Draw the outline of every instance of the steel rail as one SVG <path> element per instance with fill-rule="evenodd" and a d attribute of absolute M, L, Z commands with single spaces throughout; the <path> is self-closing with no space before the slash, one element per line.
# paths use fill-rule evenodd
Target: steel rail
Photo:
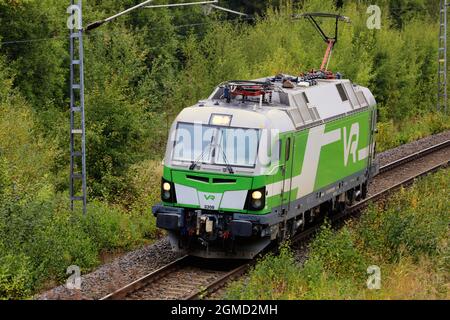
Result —
<path fill-rule="evenodd" d="M 218 279 L 211 283 L 208 287 L 198 291 L 195 293 L 190 295 L 185 298 L 187 300 L 198 300 L 211 295 L 216 292 L 223 287 L 232 280 L 236 279 L 246 273 L 252 266 L 256 264 L 256 259 L 242 265 L 227 273 Z"/>
<path fill-rule="evenodd" d="M 102 298 L 99 300 L 119 300 L 123 299 L 128 295 L 133 292 L 137 291 L 141 288 L 146 286 L 164 277 L 168 274 L 172 272 L 180 269 L 187 263 L 188 258 L 190 257 L 186 255 L 168 264 L 153 272 L 148 274 L 129 284 Z"/>
<path fill-rule="evenodd" d="M 412 154 L 404 157 L 400 159 L 388 164 L 381 167 L 379 172 L 380 174 L 389 171 L 393 170 L 395 168 L 399 167 L 404 164 L 411 162 L 417 159 L 422 158 L 425 156 L 433 153 L 448 147 L 450 146 L 450 140 L 448 140 L 428 148 L 423 149 Z"/>

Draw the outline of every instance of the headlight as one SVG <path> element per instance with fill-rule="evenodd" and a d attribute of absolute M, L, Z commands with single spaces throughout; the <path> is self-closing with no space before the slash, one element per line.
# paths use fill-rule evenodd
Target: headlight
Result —
<path fill-rule="evenodd" d="M 163 177 L 161 185 L 161 197 L 162 201 L 167 202 L 175 203 L 176 201 L 176 197 L 174 188 L 172 182 L 166 181 Z"/>
<path fill-rule="evenodd" d="M 260 191 L 254 191 L 252 194 L 252 200 L 261 200 L 263 196 L 262 192 Z"/>
<path fill-rule="evenodd" d="M 168 191 L 163 191 L 162 196 L 163 200 L 168 201 L 169 201 L 171 197 L 171 193 Z"/>
<path fill-rule="evenodd" d="M 257 210 L 260 209 L 264 208 L 263 207 L 263 202 L 260 200 L 253 200 L 252 203 L 252 207 Z"/>
<path fill-rule="evenodd" d="M 265 187 L 263 188 L 249 191 L 248 197 L 247 200 L 247 210 L 255 211 L 259 211 L 265 208 L 265 191 L 266 193 Z"/>
<path fill-rule="evenodd" d="M 164 182 L 162 187 L 163 191 L 168 192 L 171 190 L 171 184 L 167 182 Z"/>

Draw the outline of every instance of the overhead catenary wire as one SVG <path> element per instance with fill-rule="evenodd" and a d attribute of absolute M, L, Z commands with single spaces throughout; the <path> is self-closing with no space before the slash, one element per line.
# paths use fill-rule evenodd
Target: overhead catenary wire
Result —
<path fill-rule="evenodd" d="M 45 38 L 28 39 L 18 40 L 11 40 L 0 42 L 0 46 L 16 45 L 40 42 L 59 40 L 64 40 L 69 39 L 69 35 L 65 36 L 57 36 Z M 213 21 L 194 23 L 173 26 L 174 29 L 178 29 L 208 25 L 213 24 L 219 22 L 223 22 L 218 20 L 213 20 Z M 227 21 L 244 21 L 255 20 L 257 17 L 249 16 L 245 17 L 241 16 L 240 17 L 224 20 Z M 88 40 L 89 39 L 97 36 L 103 33 L 87 33 Z M 151 29 L 154 30 L 154 28 Z"/>
<path fill-rule="evenodd" d="M 56 40 L 68 39 L 69 38 L 68 34 L 67 36 L 57 36 L 45 38 L 28 39 L 20 40 L 15 40 L 0 42 L 0 46 L 6 45 L 21 44 L 49 41 Z"/>
<path fill-rule="evenodd" d="M 147 0 L 137 5 L 120 12 L 110 17 L 106 18 L 102 20 L 96 21 L 90 24 L 86 27 L 85 31 L 89 31 L 99 27 L 104 24 L 113 20 L 130 12 L 145 6 L 146 5 L 152 2 L 154 0 Z"/>
<path fill-rule="evenodd" d="M 188 3 L 168 4 L 160 5 L 156 5 L 146 6 L 154 0 L 149 0 L 143 2 L 140 4 L 125 10 L 119 13 L 107 18 L 89 24 L 85 29 L 86 32 L 89 32 L 101 26 L 106 23 L 137 9 L 144 7 L 145 8 L 158 8 L 179 7 L 185 6 L 202 5 L 211 5 L 218 2 L 218 0 L 202 1 L 192 2 Z"/>
<path fill-rule="evenodd" d="M 213 24 L 217 22 L 218 21 L 209 21 L 211 22 L 196 23 L 181 25 L 174 26 L 173 28 L 177 29 L 178 28 L 183 28 L 199 26 Z M 257 18 L 253 17 L 241 17 L 233 19 L 229 19 L 226 21 L 243 21 L 254 20 Z"/>
<path fill-rule="evenodd" d="M 218 3 L 218 0 L 215 0 L 211 1 L 205 1 L 195 2 L 181 3 L 173 4 L 155 5 L 145 6 L 145 8 L 164 8 L 179 7 L 184 6 L 199 5 L 203 5 L 230 13 L 242 16 L 248 16 L 247 14 L 216 5 L 214 5 Z"/>
<path fill-rule="evenodd" d="M 24 44 L 36 42 L 50 41 L 54 40 L 67 39 L 69 36 L 55 36 L 53 37 L 41 38 L 33 39 L 15 40 L 11 40 L 0 42 L 0 46 L 12 45 L 17 44 Z M 229 19 L 226 21 L 245 20 L 256 20 L 256 17 L 221 7 L 217 6 L 213 6 L 218 8 L 224 9 L 223 11 L 236 13 L 242 17 L 235 19 Z M 172 27 L 176 29 L 182 28 L 193 27 L 205 25 L 213 24 L 217 21 L 208 21 L 210 22 L 190 23 L 192 24 L 176 25 Z M 169 5 L 172 6 L 183 6 L 193 3 L 192 2 L 188 3 L 184 3 Z M 205 4 L 214 2 L 218 2 L 218 0 L 213 1 L 208 1 L 200 2 L 200 4 Z M 162 5 L 151 6 L 154 8 L 164 6 Z M 92 37 L 92 34 L 88 34 L 89 37 Z M 143 8 L 148 8 L 150 6 L 146 6 Z M 164 5 L 167 7 L 168 5 Z"/>
<path fill-rule="evenodd" d="M 16 45 L 32 43 L 49 41 L 67 39 L 70 37 L 68 36 L 53 36 L 55 37 L 40 38 L 32 39 L 14 40 L 0 41 L 0 46 Z M 180 25 L 176 25 L 172 27 L 176 29 L 192 27 L 214 24 L 217 21 L 211 21 L 207 22 L 203 22 Z M 241 18 L 233 19 L 229 19 L 226 21 L 245 20 L 254 20 L 257 18 L 243 13 L 240 13 Z M 394 11 L 408 11 L 415 8 L 411 6 L 407 6 L 402 8 L 399 7 L 395 8 L 389 8 L 392 14 Z M 213 6 L 219 8 L 226 9 L 223 11 L 228 11 L 237 13 L 239 12 L 217 6 Z M 174 6 L 181 6 L 189 4 L 187 3 L 182 3 L 178 4 L 174 4 Z M 204 4 L 214 2 L 218 2 L 217 1 L 204 1 Z M 425 7 L 419 10 L 422 11 L 428 11 Z M 89 34 L 89 38 L 93 36 L 93 34 Z M 149 3 L 148 1 L 144 3 Z"/>
<path fill-rule="evenodd" d="M 134 7 L 128 9 L 120 13 L 103 20 L 98 21 L 91 24 L 86 28 L 91 30 L 99 24 L 98 26 L 106 22 L 108 22 L 125 14 L 133 10 L 141 7 L 148 8 L 173 7 L 177 7 L 190 5 L 195 4 L 201 4 L 208 5 L 220 10 L 227 12 L 236 14 L 241 17 L 237 19 L 228 19 L 228 21 L 243 20 L 255 20 L 257 17 L 240 12 L 229 9 L 211 4 L 214 3 L 218 3 L 218 0 L 183 3 L 176 4 L 160 5 L 156 5 L 148 6 L 146 5 L 154 0 L 150 0 L 142 3 Z M 0 42 L 0 46 L 3 46 L 19 44 L 24 44 L 36 42 L 50 41 L 55 40 L 67 39 L 69 36 L 57 36 L 53 37 L 32 39 L 16 40 L 11 40 Z M 174 29 L 193 27 L 205 25 L 213 24 L 217 21 L 212 21 L 208 22 L 204 22 L 173 26 Z M 92 34 L 87 33 L 88 37 Z"/>
<path fill-rule="evenodd" d="M 163 8 L 180 7 L 184 6 L 201 5 L 211 5 L 214 3 L 218 3 L 218 0 L 215 0 L 211 1 L 205 1 L 195 2 L 181 3 L 173 4 L 155 5 L 145 6 L 145 8 Z"/>
<path fill-rule="evenodd" d="M 69 36 L 53 36 L 55 37 L 40 38 L 32 39 L 14 40 L 0 41 L 0 46 L 18 45 L 23 44 L 50 41 L 59 40 L 64 40 L 69 38 Z M 174 29 L 179 29 L 183 28 L 194 27 L 213 24 L 218 21 L 210 21 L 208 22 L 203 22 L 187 24 L 173 26 Z M 228 19 L 225 21 L 233 21 L 240 20 L 245 21 L 254 20 L 258 19 L 255 16 L 242 16 L 238 18 L 232 19 Z M 91 38 L 96 35 L 90 33 L 86 35 Z"/>

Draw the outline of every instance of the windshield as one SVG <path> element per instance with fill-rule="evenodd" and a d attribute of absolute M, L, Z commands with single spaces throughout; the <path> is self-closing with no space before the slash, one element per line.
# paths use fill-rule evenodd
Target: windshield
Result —
<path fill-rule="evenodd" d="M 260 134 L 260 130 L 256 129 L 250 129 L 210 126 L 198 124 L 183 123 L 179 123 L 177 127 L 172 159 L 175 161 L 192 162 L 196 162 L 205 164 L 224 165 L 228 165 L 242 167 L 255 167 L 257 157 Z"/>

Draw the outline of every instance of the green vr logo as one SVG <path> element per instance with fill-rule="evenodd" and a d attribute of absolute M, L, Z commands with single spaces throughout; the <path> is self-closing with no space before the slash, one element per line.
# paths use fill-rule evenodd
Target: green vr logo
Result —
<path fill-rule="evenodd" d="M 204 195 L 205 199 L 205 200 L 210 201 L 214 201 L 216 197 L 213 195 Z"/>

